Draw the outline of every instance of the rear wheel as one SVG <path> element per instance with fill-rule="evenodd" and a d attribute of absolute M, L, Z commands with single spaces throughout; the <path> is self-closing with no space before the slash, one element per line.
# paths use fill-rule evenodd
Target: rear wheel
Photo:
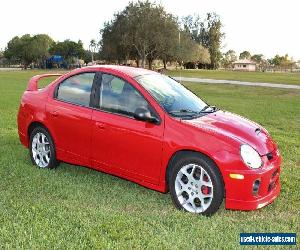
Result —
<path fill-rule="evenodd" d="M 173 202 L 177 208 L 193 213 L 207 215 L 211 215 L 218 210 L 223 200 L 224 194 L 224 186 L 222 177 L 216 165 L 208 158 L 199 154 L 193 153 L 189 153 L 176 161 L 172 167 L 169 179 L 169 187 Z"/>
<path fill-rule="evenodd" d="M 50 168 L 50 169 L 54 168 L 58 165 L 58 161 L 56 160 L 56 156 L 55 147 L 52 139 L 50 135 L 46 129 L 42 127 L 37 127 L 31 132 L 30 137 L 30 143 L 29 147 L 31 159 L 33 163 L 34 164 L 40 168 Z"/>

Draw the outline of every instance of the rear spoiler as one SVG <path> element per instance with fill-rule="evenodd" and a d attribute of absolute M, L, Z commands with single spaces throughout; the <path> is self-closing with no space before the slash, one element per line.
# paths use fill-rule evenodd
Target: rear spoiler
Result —
<path fill-rule="evenodd" d="M 62 76 L 62 74 L 44 74 L 40 75 L 37 75 L 33 77 L 30 79 L 27 87 L 27 91 L 34 91 L 38 90 L 38 81 L 42 79 L 42 78 L 58 76 Z"/>

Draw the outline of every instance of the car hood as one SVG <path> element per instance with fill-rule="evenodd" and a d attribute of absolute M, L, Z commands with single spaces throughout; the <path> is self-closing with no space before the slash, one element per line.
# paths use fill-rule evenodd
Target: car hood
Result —
<path fill-rule="evenodd" d="M 218 111 L 201 117 L 196 119 L 188 120 L 183 120 L 193 126 L 200 128 L 204 130 L 208 130 L 239 141 L 242 144 L 247 144 L 253 147 L 260 155 L 264 155 L 271 152 L 275 149 L 275 144 L 272 139 L 268 133 L 264 128 L 257 124 L 247 119 L 232 113 L 225 111 Z"/>

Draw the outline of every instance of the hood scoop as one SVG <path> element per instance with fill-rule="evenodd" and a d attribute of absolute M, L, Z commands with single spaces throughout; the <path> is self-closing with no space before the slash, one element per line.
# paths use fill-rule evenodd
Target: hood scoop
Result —
<path fill-rule="evenodd" d="M 256 128 L 255 131 L 256 135 L 259 135 L 261 133 L 261 129 L 260 128 Z"/>

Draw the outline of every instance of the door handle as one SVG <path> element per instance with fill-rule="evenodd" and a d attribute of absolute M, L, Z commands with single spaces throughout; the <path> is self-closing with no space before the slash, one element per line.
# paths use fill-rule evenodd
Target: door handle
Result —
<path fill-rule="evenodd" d="M 104 124 L 100 122 L 96 122 L 96 127 L 99 129 L 105 129 L 105 124 Z"/>
<path fill-rule="evenodd" d="M 57 111 L 52 111 L 51 114 L 52 116 L 57 117 L 59 116 L 57 115 L 59 115 Z"/>

